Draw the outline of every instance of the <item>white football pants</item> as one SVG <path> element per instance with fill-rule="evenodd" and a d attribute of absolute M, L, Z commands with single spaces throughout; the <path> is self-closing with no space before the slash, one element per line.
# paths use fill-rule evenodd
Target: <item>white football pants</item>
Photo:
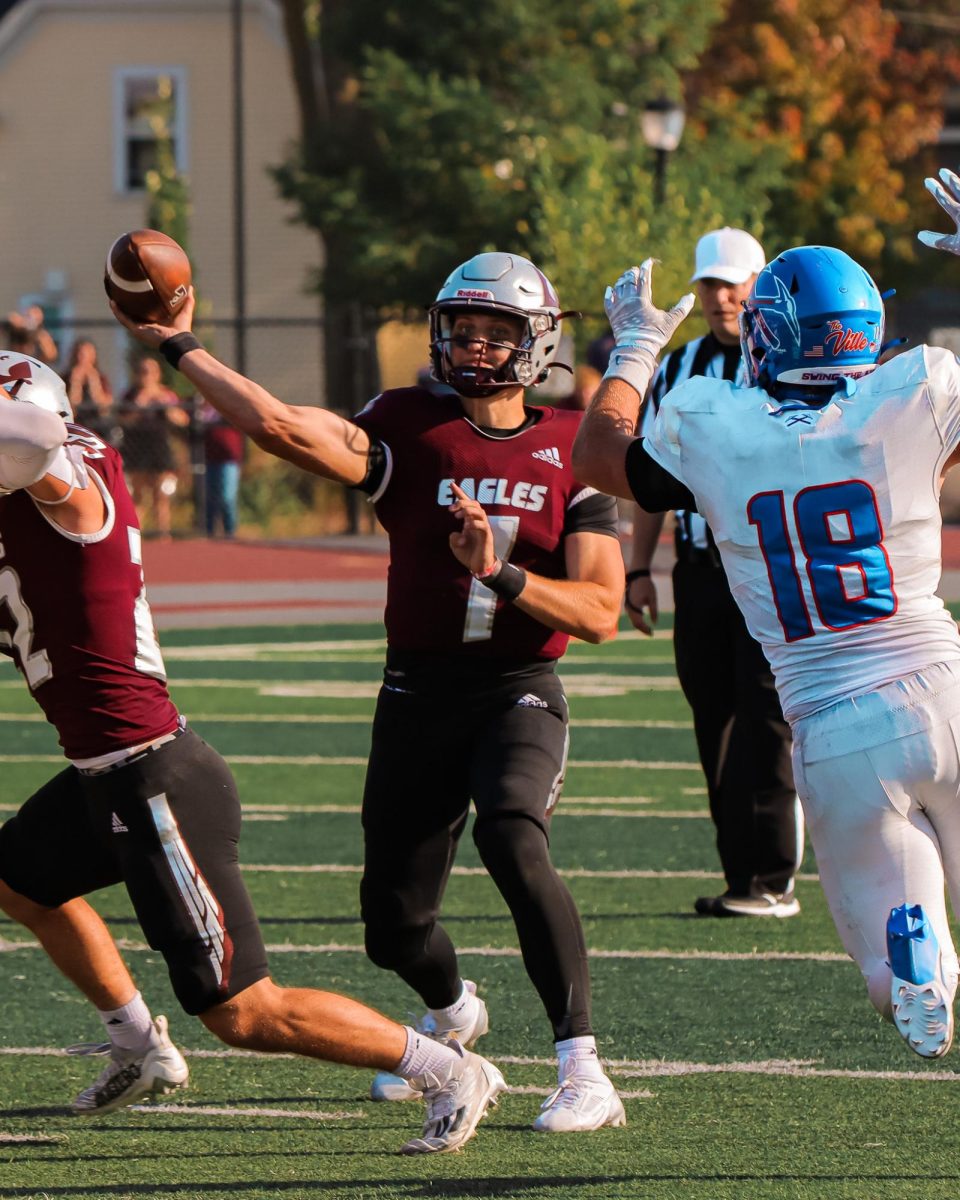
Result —
<path fill-rule="evenodd" d="M 886 924 L 890 909 L 902 904 L 922 904 L 940 945 L 945 984 L 956 989 L 958 962 L 948 925 L 944 894 L 945 882 L 955 914 L 960 906 L 960 664 L 937 664 L 866 694 L 839 703 L 795 723 L 793 761 L 795 778 L 816 855 L 822 885 L 843 946 L 862 970 L 872 1004 L 889 1020 L 891 972 L 886 960 Z"/>

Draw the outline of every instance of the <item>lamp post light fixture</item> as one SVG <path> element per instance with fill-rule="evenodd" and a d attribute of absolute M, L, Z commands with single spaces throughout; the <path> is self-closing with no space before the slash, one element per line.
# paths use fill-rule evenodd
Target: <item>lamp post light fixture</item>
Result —
<path fill-rule="evenodd" d="M 685 122 L 685 109 L 681 106 L 662 97 L 647 102 L 641 117 L 641 132 L 646 144 L 655 151 L 655 201 L 658 206 L 663 204 L 665 197 L 665 185 L 667 158 L 679 145 Z"/>

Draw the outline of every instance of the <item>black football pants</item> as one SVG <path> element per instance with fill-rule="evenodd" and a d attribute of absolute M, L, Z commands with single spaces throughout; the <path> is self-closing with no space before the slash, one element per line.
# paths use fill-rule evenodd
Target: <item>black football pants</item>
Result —
<path fill-rule="evenodd" d="M 368 956 L 379 966 L 396 971 L 430 1008 L 448 1007 L 457 999 L 460 977 L 455 948 L 439 920 L 441 902 L 472 799 L 477 813 L 472 833 L 481 858 L 512 913 L 526 970 L 541 998 L 557 1040 L 590 1034 L 590 985 L 583 932 L 575 903 L 550 860 L 548 837 L 550 816 L 562 782 L 567 746 L 567 712 L 562 686 L 551 668 L 540 666 L 467 681 L 446 675 L 436 679 L 411 671 L 380 691 L 363 802 L 365 862 L 360 896 Z"/>
<path fill-rule="evenodd" d="M 673 573 L 675 615 L 674 640 L 676 664 L 681 687 L 692 711 L 699 756 L 706 779 L 711 815 L 715 825 L 718 851 L 729 891 L 745 895 L 753 887 L 781 894 L 794 876 L 802 848 L 802 829 L 791 767 L 791 735 L 781 709 L 770 668 L 759 644 L 750 636 L 721 568 L 706 562 L 676 562 Z"/>

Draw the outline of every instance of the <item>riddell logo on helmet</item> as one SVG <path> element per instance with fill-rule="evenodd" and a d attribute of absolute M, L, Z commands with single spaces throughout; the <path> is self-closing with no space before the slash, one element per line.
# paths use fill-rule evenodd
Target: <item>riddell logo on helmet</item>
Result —
<path fill-rule="evenodd" d="M 480 289 L 459 288 L 456 293 L 456 298 L 494 300 L 494 293 L 488 290 Z"/>
<path fill-rule="evenodd" d="M 865 334 L 848 328 L 844 329 L 842 322 L 832 319 L 828 324 L 829 332 L 824 339 L 824 343 L 829 347 L 834 355 L 846 352 L 858 352 L 867 348 L 870 343 Z"/>

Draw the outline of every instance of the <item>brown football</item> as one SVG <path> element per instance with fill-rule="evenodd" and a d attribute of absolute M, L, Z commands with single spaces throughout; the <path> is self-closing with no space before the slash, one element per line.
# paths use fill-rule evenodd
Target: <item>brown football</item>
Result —
<path fill-rule="evenodd" d="M 168 323 L 186 300 L 191 284 L 191 266 L 186 254 L 176 241 L 159 231 L 144 229 L 127 233 L 118 238 L 109 249 L 106 260 L 104 282 L 107 294 L 127 316 L 141 323 Z"/>

